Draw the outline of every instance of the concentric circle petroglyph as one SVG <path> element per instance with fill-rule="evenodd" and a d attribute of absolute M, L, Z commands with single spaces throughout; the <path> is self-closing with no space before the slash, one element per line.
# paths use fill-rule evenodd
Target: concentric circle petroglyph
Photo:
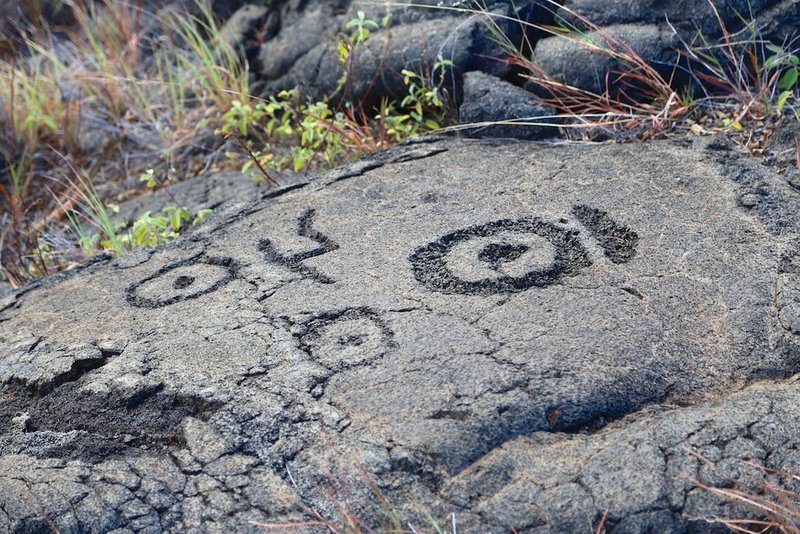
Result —
<path fill-rule="evenodd" d="M 300 346 L 318 363 L 334 371 L 340 371 L 354 366 L 363 365 L 382 357 L 393 345 L 393 332 L 377 312 L 367 308 L 350 308 L 342 310 L 328 312 L 315 316 L 304 324 L 305 330 L 300 337 Z"/>
<path fill-rule="evenodd" d="M 415 251 L 409 258 L 417 280 L 433 291 L 455 294 L 476 295 L 508 294 L 521 292 L 536 287 L 543 287 L 554 283 L 562 277 L 576 274 L 580 269 L 591 265 L 587 252 L 573 231 L 537 218 L 525 218 L 516 220 L 504 219 L 455 231 Z M 487 276 L 468 278 L 456 271 L 468 268 L 475 272 L 483 272 Z M 456 255 L 458 261 L 450 263 L 450 257 Z M 528 268 L 520 270 L 520 264 Z"/>

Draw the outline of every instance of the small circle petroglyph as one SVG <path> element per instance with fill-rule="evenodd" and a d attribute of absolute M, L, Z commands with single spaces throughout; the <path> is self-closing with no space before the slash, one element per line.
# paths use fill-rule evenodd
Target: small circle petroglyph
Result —
<path fill-rule="evenodd" d="M 199 297 L 215 291 L 230 282 L 236 277 L 238 266 L 234 259 L 226 257 L 209 257 L 200 256 L 166 265 L 151 275 L 127 287 L 127 301 L 135 307 L 148 308 L 158 308 L 168 306 L 182 301 Z"/>
<path fill-rule="evenodd" d="M 416 250 L 409 258 L 416 279 L 431 290 L 451 294 L 478 295 L 510 294 L 524 291 L 534 287 L 543 287 L 554 283 L 562 277 L 575 274 L 582 268 L 591 265 L 587 252 L 573 231 L 536 218 L 524 218 L 519 220 L 504 219 L 455 231 Z M 481 265 L 498 274 L 476 280 L 467 280 L 454 273 L 448 263 L 448 257 L 456 247 L 476 239 L 484 241 L 488 238 L 490 242 L 481 247 L 476 258 Z M 503 265 L 517 260 L 532 250 L 530 245 L 517 242 L 509 242 L 509 237 L 522 238 L 543 238 L 553 247 L 554 255 L 548 265 L 536 266 L 521 274 L 515 276 L 504 273 L 502 269 Z"/>
<path fill-rule="evenodd" d="M 394 334 L 377 311 L 363 307 L 359 307 L 322 313 L 313 317 L 304 323 L 304 330 L 299 336 L 300 346 L 311 358 L 332 371 L 339 371 L 352 367 L 366 364 L 381 357 L 394 345 L 393 340 Z"/>

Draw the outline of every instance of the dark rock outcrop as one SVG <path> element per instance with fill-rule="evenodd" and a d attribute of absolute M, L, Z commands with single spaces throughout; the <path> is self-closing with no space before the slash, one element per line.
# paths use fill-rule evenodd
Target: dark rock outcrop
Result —
<path fill-rule="evenodd" d="M 600 95 L 606 92 L 615 96 L 620 90 L 631 91 L 630 87 L 619 81 L 620 74 L 640 66 L 623 61 L 618 56 L 608 53 L 609 49 L 628 56 L 634 53 L 668 80 L 678 64 L 679 56 L 677 50 L 680 45 L 679 37 L 670 29 L 663 26 L 626 24 L 607 27 L 584 34 L 576 33 L 569 37 L 553 36 L 542 39 L 537 42 L 532 61 L 546 73 L 559 82 Z M 535 92 L 543 92 L 530 82 L 527 87 Z"/>
<path fill-rule="evenodd" d="M 463 125 L 471 123 L 486 123 L 501 122 L 505 124 L 486 124 L 461 131 L 467 136 L 475 138 L 512 138 L 532 140 L 542 139 L 554 136 L 554 129 L 550 126 L 537 126 L 536 121 L 542 117 L 550 117 L 550 120 L 539 120 L 550 125 L 556 121 L 553 110 L 538 104 L 530 93 L 505 81 L 478 71 L 464 74 L 463 89 L 463 100 L 459 110 L 459 122 Z M 521 124 L 508 124 L 508 122 L 518 122 Z"/>

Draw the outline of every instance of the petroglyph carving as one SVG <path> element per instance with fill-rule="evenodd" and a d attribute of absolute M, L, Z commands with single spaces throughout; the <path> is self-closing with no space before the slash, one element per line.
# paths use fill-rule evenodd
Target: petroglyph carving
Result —
<path fill-rule="evenodd" d="M 431 290 L 452 294 L 479 295 L 509 294 L 521 292 L 534 287 L 543 287 L 554 283 L 564 276 L 576 275 L 581 268 L 591 265 L 588 254 L 573 231 L 560 227 L 537 218 L 527 218 L 516 220 L 500 220 L 455 231 L 415 251 L 410 257 L 416 279 Z M 478 278 L 468 279 L 462 274 L 456 272 L 458 265 L 450 265 L 451 254 L 473 264 L 477 258 L 479 268 L 474 270 L 490 275 Z M 473 243 L 477 245 L 476 256 L 457 250 Z M 519 264 L 515 273 L 513 268 L 515 263 Z M 520 264 L 524 269 L 519 272 Z"/>
<path fill-rule="evenodd" d="M 199 297 L 215 291 L 228 283 L 236 277 L 238 267 L 236 261 L 227 257 L 210 257 L 198 256 L 196 257 L 166 265 L 151 275 L 133 284 L 127 288 L 127 300 L 133 306 L 145 308 L 158 308 L 168 306 L 182 301 Z"/>
<path fill-rule="evenodd" d="M 583 268 L 592 265 L 588 253 L 581 243 L 575 231 L 535 218 L 525 218 L 517 220 L 504 219 L 455 231 L 415 251 L 409 258 L 416 279 L 431 290 L 451 294 L 478 295 L 513 294 L 537 287 L 544 287 L 555 283 L 563 277 L 575 275 Z M 607 258 L 615 264 L 627 263 L 635 256 L 638 236 L 634 231 L 615 222 L 606 212 L 583 205 L 573 207 L 573 214 L 598 242 Z"/>
<path fill-rule="evenodd" d="M 299 335 L 301 348 L 320 364 L 333 371 L 339 371 L 371 362 L 383 356 L 393 345 L 393 333 L 377 311 L 361 307 L 323 313 L 314 317 L 305 323 L 303 332 Z"/>
<path fill-rule="evenodd" d="M 598 242 L 606 255 L 613 263 L 620 264 L 629 262 L 636 255 L 636 245 L 639 238 L 636 232 L 616 222 L 604 211 L 584 205 L 573 206 L 573 214 L 589 231 Z"/>
<path fill-rule="evenodd" d="M 272 241 L 268 239 L 261 240 L 259 244 L 259 250 L 264 253 L 265 259 L 270 262 L 283 266 L 303 276 L 324 284 L 330 284 L 335 281 L 312 267 L 306 266 L 302 262 L 310 258 L 322 255 L 338 249 L 339 245 L 323 234 L 313 228 L 313 220 L 316 213 L 314 209 L 308 209 L 298 220 L 298 235 L 311 239 L 319 244 L 319 246 L 307 251 L 287 256 L 278 252 Z"/>

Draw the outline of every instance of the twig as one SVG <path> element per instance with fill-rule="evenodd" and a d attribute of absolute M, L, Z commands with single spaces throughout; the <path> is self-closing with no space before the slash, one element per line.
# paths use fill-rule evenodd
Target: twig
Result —
<path fill-rule="evenodd" d="M 250 148 L 243 140 L 236 136 L 228 136 L 229 138 L 232 137 L 239 145 L 248 155 L 261 174 L 265 177 L 270 184 L 276 187 L 280 186 L 279 182 L 276 181 L 266 170 L 260 162 L 258 158 L 252 151 Z"/>

